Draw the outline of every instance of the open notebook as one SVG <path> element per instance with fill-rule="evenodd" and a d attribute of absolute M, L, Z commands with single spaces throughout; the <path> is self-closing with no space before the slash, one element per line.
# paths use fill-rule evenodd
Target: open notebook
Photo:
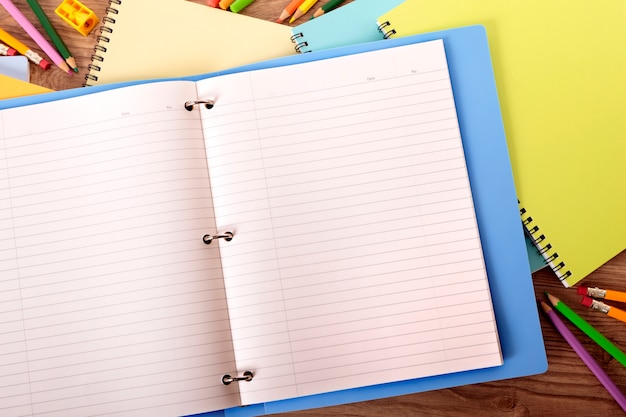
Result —
<path fill-rule="evenodd" d="M 378 22 L 391 38 L 474 24 L 482 24 L 486 27 L 493 56 L 494 70 L 499 92 L 523 221 L 542 254 L 565 286 L 571 286 L 626 248 L 626 199 L 621 191 L 626 184 L 626 116 L 626 55 L 622 52 L 626 43 L 626 1 L 608 0 L 599 7 L 591 3 L 574 4 L 565 0 L 549 1 L 530 0 L 526 2 L 445 0 L 430 2 L 407 0 L 399 6 L 380 16 Z"/>
<path fill-rule="evenodd" d="M 2 230 L 3 322 L 11 324 L 4 341 L 13 353 L 1 356 L 0 385 L 1 413 L 76 416 L 96 413 L 121 415 L 184 415 L 256 403 L 232 413 L 264 413 L 314 395 L 321 394 L 320 405 L 337 393 L 392 382 L 397 391 L 425 383 L 432 387 L 543 371 L 545 360 L 535 308 L 528 308 L 513 351 L 502 350 L 494 314 L 500 312 L 499 324 L 507 323 L 506 309 L 535 306 L 517 217 L 490 65 L 470 64 L 467 71 L 488 96 L 462 94 L 461 105 L 484 103 L 474 122 L 463 124 L 469 135 L 492 141 L 490 148 L 504 158 L 469 178 L 442 37 L 453 35 L 393 44 L 387 42 L 330 56 L 277 61 L 259 70 L 241 69 L 195 81 L 173 80 L 77 93 L 66 99 L 0 110 L 2 125 Z M 489 64 L 484 32 L 475 28 L 458 31 L 459 47 L 475 46 L 473 60 Z M 484 170 L 496 167 L 503 178 L 473 192 Z M 503 233 L 511 248 L 499 249 L 502 258 L 483 258 L 482 235 L 489 254 Z M 493 306 L 487 274 L 494 276 L 494 291 L 507 303 Z M 510 301 L 496 278 L 505 276 L 516 292 Z M 248 370 L 252 380 L 222 384 L 226 375 L 244 378 Z M 198 99 L 214 101 L 211 107 L 199 102 L 188 111 L 182 104 Z M 58 117 L 96 107 L 80 119 Z M 511 330 L 504 327 L 505 347 L 511 348 Z M 352 394 L 340 401 L 357 400 L 360 394 Z M 473 129 L 486 129 L 492 134 L 480 135 Z M 401 389 L 397 381 L 415 381 Z"/>

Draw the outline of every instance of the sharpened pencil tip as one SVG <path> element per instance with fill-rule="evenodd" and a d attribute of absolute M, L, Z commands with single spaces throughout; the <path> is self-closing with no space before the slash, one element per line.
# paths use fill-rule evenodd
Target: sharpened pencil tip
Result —
<path fill-rule="evenodd" d="M 560 300 L 556 297 L 552 295 L 551 294 L 546 292 L 547 293 L 545 293 L 548 299 L 552 305 L 554 305 L 558 304 Z"/>

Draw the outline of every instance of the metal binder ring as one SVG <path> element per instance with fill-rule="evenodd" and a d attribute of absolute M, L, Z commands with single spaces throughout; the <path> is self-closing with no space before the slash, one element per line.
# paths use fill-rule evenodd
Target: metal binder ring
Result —
<path fill-rule="evenodd" d="M 194 101 L 188 101 L 184 103 L 185 110 L 192 111 L 195 106 L 195 105 L 204 104 L 207 109 L 212 109 L 215 103 L 213 100 L 198 100 Z"/>
<path fill-rule="evenodd" d="M 209 244 L 215 239 L 219 239 L 222 238 L 226 241 L 230 241 L 233 239 L 234 235 L 232 232 L 228 231 L 223 234 L 219 234 L 215 235 L 205 234 L 203 237 L 203 242 L 208 245 Z"/>
<path fill-rule="evenodd" d="M 246 381 L 251 381 L 253 378 L 253 373 L 249 371 L 245 371 L 242 377 L 233 377 L 227 374 L 222 376 L 222 384 L 227 385 L 228 385 L 233 382 Z"/>

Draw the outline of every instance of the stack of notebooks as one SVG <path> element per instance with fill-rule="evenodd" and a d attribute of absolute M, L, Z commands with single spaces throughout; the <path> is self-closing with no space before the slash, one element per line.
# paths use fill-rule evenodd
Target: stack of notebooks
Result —
<path fill-rule="evenodd" d="M 113 2 L 88 77 L 89 88 L 0 101 L 0 202 L 0 264 L 6 353 L 0 354 L 0 415 L 77 416 L 95 414 L 170 416 L 197 414 L 251 416 L 352 402 L 544 372 L 547 367 L 523 231 L 566 286 L 571 286 L 624 248 L 626 202 L 614 188 L 626 183 L 625 158 L 626 58 L 617 51 L 626 41 L 625 4 L 614 0 L 599 8 L 554 3 L 444 0 L 439 2 L 355 0 L 328 14 L 293 28 L 178 0 L 164 0 L 157 9 L 147 0 Z M 86 108 L 97 109 L 80 119 L 62 117 Z M 169 37 L 154 39 L 154 28 L 168 27 Z"/>

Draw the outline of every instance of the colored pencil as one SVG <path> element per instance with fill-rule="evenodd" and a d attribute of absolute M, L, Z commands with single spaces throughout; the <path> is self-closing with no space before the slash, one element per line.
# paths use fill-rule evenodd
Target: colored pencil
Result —
<path fill-rule="evenodd" d="M 550 294 L 546 293 L 549 300 L 556 310 L 562 314 L 582 331 L 610 354 L 624 366 L 626 366 L 626 354 L 599 332 L 592 326 L 572 310 L 564 303 L 556 297 Z"/>
<path fill-rule="evenodd" d="M 230 6 L 230 10 L 235 13 L 239 12 L 252 3 L 255 0 L 235 0 Z"/>
<path fill-rule="evenodd" d="M 316 10 L 311 18 L 311 19 L 319 17 L 328 12 L 336 8 L 346 0 L 329 0 L 329 1 Z"/>
<path fill-rule="evenodd" d="M 277 23 L 280 23 L 292 15 L 296 10 L 304 1 L 305 0 L 291 0 L 284 9 L 281 13 L 281 14 L 277 20 Z"/>
<path fill-rule="evenodd" d="M 573 333 L 569 330 L 565 324 L 547 303 L 540 301 L 541 307 L 557 330 L 563 337 L 578 355 L 624 411 L 626 411 L 626 397 L 584 347 L 576 338 Z"/>
<path fill-rule="evenodd" d="M 79 71 L 74 58 L 64 42 L 52 24 L 37 0 L 27 0 L 27 2 L 33 11 L 57 49 L 68 65 L 76 72 Z"/>
<path fill-rule="evenodd" d="M 17 7 L 13 4 L 11 0 L 0 0 L 0 3 L 7 11 L 27 33 L 52 60 L 56 65 L 68 74 L 72 74 L 71 70 L 59 53 L 54 48 L 32 24 Z"/>
<path fill-rule="evenodd" d="M 0 55 L 8 56 L 12 56 L 16 54 L 17 52 L 15 49 L 9 46 L 0 43 Z"/>
<path fill-rule="evenodd" d="M 21 54 L 25 56 L 34 63 L 40 67 L 45 70 L 50 69 L 51 63 L 46 60 L 23 43 L 4 30 L 0 28 L 0 40 L 1 40 L 16 50 Z"/>
<path fill-rule="evenodd" d="M 301 17 L 308 12 L 311 8 L 318 0 L 304 0 L 300 6 L 296 9 L 290 20 L 290 23 L 292 23 L 296 20 Z"/>
<path fill-rule="evenodd" d="M 597 287 L 592 287 L 581 286 L 577 288 L 578 294 L 582 295 L 586 295 L 590 297 L 597 298 L 601 298 L 609 300 L 622 302 L 626 302 L 626 292 L 617 291 L 613 290 L 605 289 L 601 289 Z"/>
<path fill-rule="evenodd" d="M 235 0 L 220 0 L 219 4 L 218 2 L 220 8 L 224 10 L 228 10 L 230 6 L 234 1 Z"/>
<path fill-rule="evenodd" d="M 623 322 L 626 322 L 626 311 L 621 310 L 597 300 L 595 300 L 585 295 L 581 301 L 581 304 L 592 309 L 603 313 L 610 317 L 614 318 Z"/>
<path fill-rule="evenodd" d="M 207 0 L 207 5 L 211 7 L 217 8 L 219 5 L 219 0 Z"/>

